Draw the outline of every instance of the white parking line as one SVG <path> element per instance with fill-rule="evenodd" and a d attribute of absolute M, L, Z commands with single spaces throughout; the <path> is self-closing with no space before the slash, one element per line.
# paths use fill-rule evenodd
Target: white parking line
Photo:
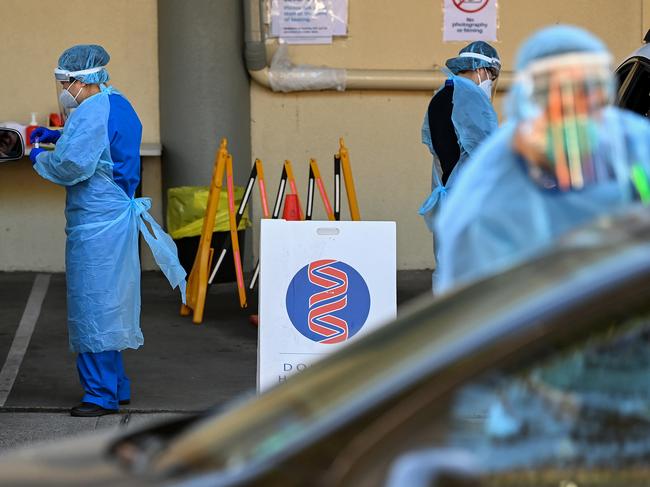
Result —
<path fill-rule="evenodd" d="M 50 275 L 46 274 L 38 274 L 35 279 L 23 314 L 5 362 L 0 372 L 0 407 L 3 407 L 10 393 L 32 336 L 34 328 L 40 314 L 42 304 L 48 289 L 50 280 Z"/>

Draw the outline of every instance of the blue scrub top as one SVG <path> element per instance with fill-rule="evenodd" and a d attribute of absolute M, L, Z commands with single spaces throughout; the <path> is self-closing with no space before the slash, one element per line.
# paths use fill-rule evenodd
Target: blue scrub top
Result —
<path fill-rule="evenodd" d="M 113 162 L 113 179 L 126 193 L 129 197 L 133 197 L 140 182 L 141 165 L 140 154 L 140 147 L 142 135 L 142 125 L 134 109 L 128 100 L 118 94 L 109 94 L 110 110 L 108 121 L 108 133 L 110 144 L 110 151 Z"/>

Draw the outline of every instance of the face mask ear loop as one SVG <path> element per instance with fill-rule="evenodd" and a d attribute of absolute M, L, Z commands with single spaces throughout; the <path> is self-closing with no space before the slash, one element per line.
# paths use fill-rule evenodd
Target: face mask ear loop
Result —
<path fill-rule="evenodd" d="M 73 96 L 74 100 L 77 101 L 77 99 L 84 87 L 82 85 L 78 91 L 76 95 Z M 76 78 L 70 86 L 68 86 L 68 90 L 69 92 L 69 88 L 77 81 Z"/>
<path fill-rule="evenodd" d="M 478 79 L 478 85 L 479 85 L 484 81 L 481 76 L 481 68 L 480 68 L 476 70 Z"/>
<path fill-rule="evenodd" d="M 68 86 L 68 87 L 64 89 L 69 92 L 72 97 L 72 92 L 71 94 L 70 89 L 74 84 L 77 80 L 75 78 Z"/>

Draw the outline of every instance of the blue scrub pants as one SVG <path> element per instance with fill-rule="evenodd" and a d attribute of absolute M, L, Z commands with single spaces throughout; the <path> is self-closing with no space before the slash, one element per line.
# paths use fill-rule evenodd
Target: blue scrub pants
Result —
<path fill-rule="evenodd" d="M 81 383 L 85 393 L 82 402 L 92 403 L 107 409 L 119 409 L 118 401 L 130 400 L 130 380 L 126 377 L 123 365 L 122 353 L 118 351 L 106 351 L 97 353 L 80 353 L 77 357 L 77 367 Z"/>

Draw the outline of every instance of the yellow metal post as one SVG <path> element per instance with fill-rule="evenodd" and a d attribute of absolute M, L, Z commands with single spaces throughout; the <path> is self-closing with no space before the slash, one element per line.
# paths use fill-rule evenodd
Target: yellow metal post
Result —
<path fill-rule="evenodd" d="M 268 205 L 268 201 L 264 175 L 263 165 L 261 159 L 256 159 L 255 164 L 257 171 L 257 175 L 260 194 L 260 198 L 262 207 L 263 217 L 265 218 L 269 218 L 270 214 Z"/>
<path fill-rule="evenodd" d="M 181 315 L 188 316 L 193 309 L 193 320 L 194 324 L 200 324 L 203 319 L 209 271 L 214 250 L 211 247 L 212 235 L 219 202 L 220 194 L 222 188 L 224 171 L 228 155 L 227 146 L 227 139 L 223 138 L 216 154 L 211 183 L 209 190 L 208 201 L 198 248 L 194 263 L 188 281 L 186 296 L 187 306 L 183 305 L 181 309 Z"/>
<path fill-rule="evenodd" d="M 343 138 L 340 138 L 340 146 L 338 155 L 340 158 L 343 175 L 348 201 L 352 221 L 360 221 L 361 219 L 358 205 L 356 192 L 350 163 L 348 150 L 345 146 Z"/>
<path fill-rule="evenodd" d="M 300 199 L 297 189 L 291 162 L 289 160 L 285 160 L 284 167 L 287 175 L 287 179 L 289 183 L 291 190 L 296 196 L 298 201 L 298 205 L 299 215 L 300 220 L 303 220 L 304 218 L 301 206 Z"/>

